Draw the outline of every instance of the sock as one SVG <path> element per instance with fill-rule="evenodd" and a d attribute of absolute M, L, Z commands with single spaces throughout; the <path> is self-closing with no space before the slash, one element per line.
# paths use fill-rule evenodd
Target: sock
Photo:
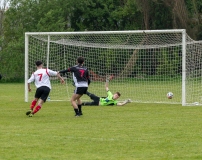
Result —
<path fill-rule="evenodd" d="M 79 113 L 78 109 L 74 109 L 76 115 L 80 114 Z"/>
<path fill-rule="evenodd" d="M 36 100 L 33 100 L 31 104 L 30 108 L 32 111 L 35 106 L 37 102 Z"/>
<path fill-rule="evenodd" d="M 38 106 L 36 106 L 35 110 L 31 113 L 34 114 L 38 112 L 41 108 L 41 106 L 39 104 Z"/>
<path fill-rule="evenodd" d="M 82 112 L 82 108 L 81 110 L 82 106 L 83 105 L 78 105 L 79 112 L 81 113 Z"/>

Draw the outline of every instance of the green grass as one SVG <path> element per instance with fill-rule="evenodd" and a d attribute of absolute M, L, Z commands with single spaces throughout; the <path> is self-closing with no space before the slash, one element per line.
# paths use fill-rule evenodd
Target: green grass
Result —
<path fill-rule="evenodd" d="M 83 116 L 75 119 L 73 110 L 69 102 L 48 102 L 44 104 L 42 108 L 37 114 L 30 118 L 24 114 L 29 108 L 30 103 L 24 103 L 24 84 L 0 84 L 0 160 L 91 160 L 169 160 L 173 159 L 180 160 L 191 160 L 202 159 L 202 141 L 201 130 L 202 118 L 200 106 L 190 107 L 182 107 L 181 105 L 161 104 L 146 104 L 132 103 L 122 107 L 103 107 L 99 106 L 95 107 L 83 107 Z"/>
<path fill-rule="evenodd" d="M 124 100 L 128 98 L 132 99 L 135 102 L 145 102 L 149 103 L 153 102 L 160 103 L 165 103 L 180 104 L 182 100 L 181 101 L 182 93 L 182 83 L 179 81 L 174 82 L 168 81 L 161 81 L 157 82 L 151 81 L 144 80 L 146 81 L 134 81 L 132 78 L 131 81 L 124 81 L 120 82 L 114 81 L 110 82 L 109 87 L 111 92 L 113 93 L 117 92 L 117 91 L 121 93 L 121 96 L 119 100 L 123 101 Z M 58 80 L 53 82 L 52 85 L 51 100 L 69 100 L 72 95 L 74 88 L 71 82 L 67 82 L 66 85 L 61 85 Z M 88 91 L 102 97 L 106 95 L 106 91 L 104 87 L 105 83 L 103 82 L 99 82 L 93 81 L 90 85 L 88 89 Z M 174 93 L 174 98 L 170 101 L 166 96 L 166 94 L 170 91 Z M 30 102 L 34 96 L 34 92 L 33 91 L 29 96 Z M 88 101 L 89 101 L 89 97 L 87 96 L 83 96 L 83 100 Z M 197 93 L 196 98 L 200 99 L 198 91 Z M 190 102 L 199 102 L 199 100 L 193 100 Z M 199 89 L 200 84 L 196 85 Z M 35 88 L 33 83 L 32 82 L 33 87 L 31 88 Z M 194 95 L 194 93 L 193 93 L 189 95 Z M 194 87 L 191 88 L 194 90 Z"/>

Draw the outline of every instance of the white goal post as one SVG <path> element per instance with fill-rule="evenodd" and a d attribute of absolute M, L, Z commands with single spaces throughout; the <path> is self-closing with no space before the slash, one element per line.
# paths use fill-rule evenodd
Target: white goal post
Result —
<path fill-rule="evenodd" d="M 202 46 L 200 41 L 194 41 L 186 34 L 186 30 L 182 29 L 175 29 L 173 30 L 145 30 L 123 31 L 104 31 L 70 32 L 25 32 L 25 101 L 27 102 L 34 98 L 34 92 L 28 94 L 27 81 L 32 72 L 36 70 L 35 61 L 41 59 L 44 63 L 44 67 L 57 71 L 65 69 L 76 64 L 76 58 L 82 55 L 85 59 L 85 66 L 89 69 L 92 82 L 89 87 L 88 91 L 93 93 L 101 97 L 107 95 L 104 86 L 105 77 L 112 74 L 114 77 L 109 84 L 110 91 L 115 92 L 119 91 L 121 94 L 120 101 L 130 98 L 133 102 L 148 103 L 166 103 L 187 105 L 202 104 L 202 91 L 201 87 L 202 81 L 201 77 L 202 73 Z M 69 100 L 73 92 L 74 88 L 72 85 L 72 75 L 70 73 L 63 75 L 66 81 L 66 85 L 61 85 L 57 77 L 51 77 L 52 89 L 50 95 L 51 100 Z M 167 99 L 166 94 L 170 91 L 174 93 L 173 99 Z M 82 101 L 90 101 L 89 97 L 83 96 Z M 33 88 L 35 87 L 33 83 Z"/>

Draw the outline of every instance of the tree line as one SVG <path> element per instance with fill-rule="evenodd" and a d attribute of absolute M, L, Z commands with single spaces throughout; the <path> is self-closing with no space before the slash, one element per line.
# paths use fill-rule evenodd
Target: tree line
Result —
<path fill-rule="evenodd" d="M 0 13 L 0 73 L 5 81 L 16 81 L 24 79 L 24 44 L 25 32 L 55 32 L 78 31 L 107 31 L 130 30 L 142 30 L 165 29 L 185 29 L 190 37 L 195 40 L 202 40 L 202 0 L 122 0 L 25 0 L 1 0 Z"/>

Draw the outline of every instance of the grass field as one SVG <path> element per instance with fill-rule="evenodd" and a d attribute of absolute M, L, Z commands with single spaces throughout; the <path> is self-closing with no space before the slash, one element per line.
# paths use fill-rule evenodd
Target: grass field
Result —
<path fill-rule="evenodd" d="M 73 110 L 69 102 L 46 102 L 43 107 L 37 114 L 30 118 L 24 114 L 29 108 L 29 103 L 24 103 L 24 84 L 12 84 L 0 83 L 0 160 L 91 160 L 169 160 L 173 159 L 180 160 L 191 160 L 202 159 L 202 136 L 201 132 L 202 118 L 201 106 L 187 107 L 182 107 L 181 105 L 167 104 L 146 104 L 132 103 L 122 107 L 100 107 L 83 107 L 83 116 L 75 118 Z"/>

